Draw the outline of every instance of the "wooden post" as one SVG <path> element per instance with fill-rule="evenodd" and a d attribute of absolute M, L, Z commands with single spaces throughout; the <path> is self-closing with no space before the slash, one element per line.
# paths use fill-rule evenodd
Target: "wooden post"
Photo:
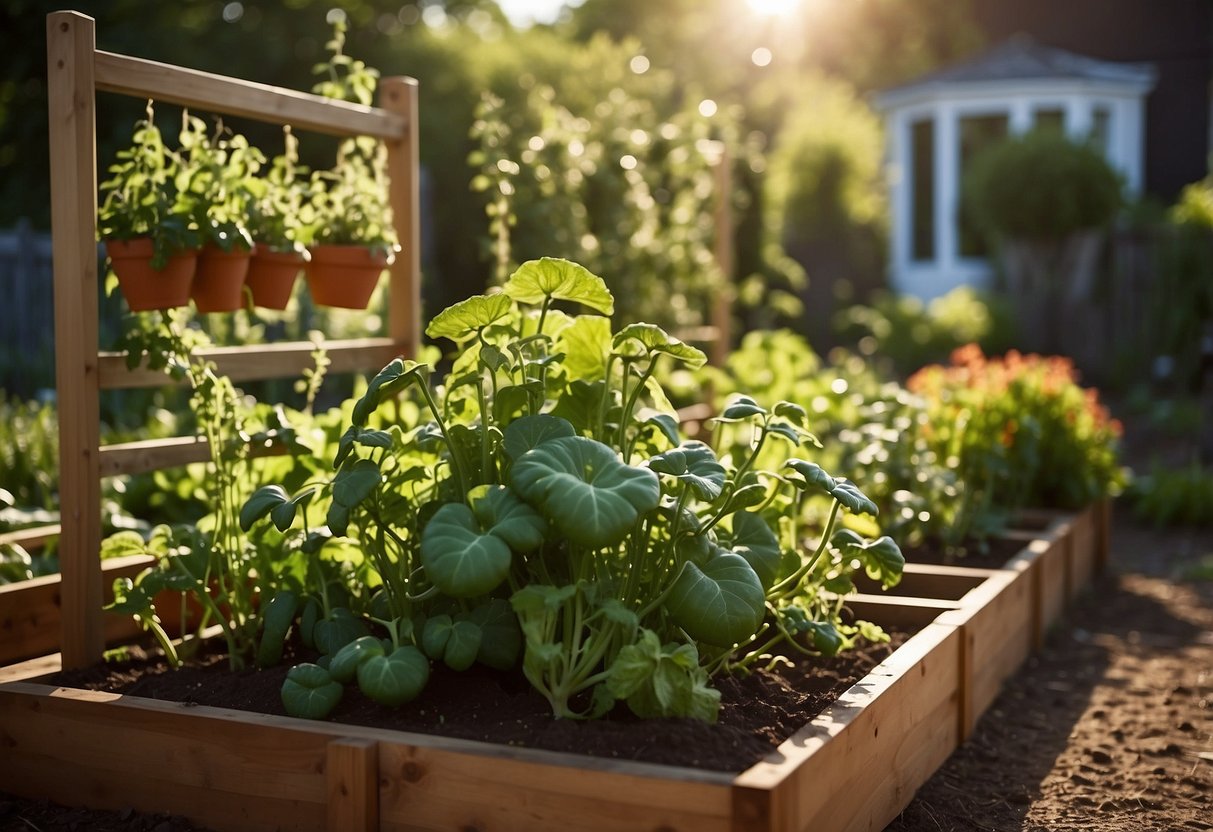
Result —
<path fill-rule="evenodd" d="M 60 442 L 60 506 L 63 531 L 60 541 L 62 617 L 61 653 L 64 667 L 83 666 L 100 659 L 104 648 L 100 559 L 100 489 L 99 474 L 98 287 L 96 233 L 95 91 L 94 72 L 95 28 L 93 19 L 75 12 L 57 12 L 48 16 L 48 89 L 53 259 L 56 342 L 56 376 Z"/>
<path fill-rule="evenodd" d="M 379 807 L 378 742 L 369 739 L 349 738 L 330 741 L 327 745 L 326 775 L 327 783 L 327 829 L 331 832 L 373 832 L 379 828 Z"/>
<path fill-rule="evenodd" d="M 406 122 L 404 134 L 399 140 L 387 140 L 389 185 L 389 200 L 401 249 L 390 269 L 388 332 L 390 338 L 401 345 L 406 357 L 416 357 L 420 346 L 421 330 L 420 205 L 418 83 L 415 79 L 404 77 L 390 77 L 382 80 L 380 87 L 380 108 L 403 116 Z"/>

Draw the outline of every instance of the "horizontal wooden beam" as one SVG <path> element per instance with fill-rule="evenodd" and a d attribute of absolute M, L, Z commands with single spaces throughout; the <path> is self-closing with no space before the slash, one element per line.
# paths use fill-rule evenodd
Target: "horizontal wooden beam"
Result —
<path fill-rule="evenodd" d="M 219 372 L 235 382 L 299 376 L 303 370 L 314 365 L 313 353 L 317 346 L 310 342 L 283 342 L 261 345 L 255 353 L 244 347 L 224 347 L 200 350 L 195 354 L 200 358 L 215 362 Z M 325 342 L 323 347 L 330 362 L 328 373 L 375 372 L 396 357 L 406 352 L 406 347 L 388 338 L 364 338 Z M 173 383 L 163 372 L 144 368 L 127 369 L 125 352 L 104 352 L 99 355 L 99 380 L 102 389 L 124 389 L 167 386 Z"/>
<path fill-rule="evenodd" d="M 41 547 L 51 540 L 58 537 L 61 533 L 61 526 L 57 524 L 49 524 L 0 534 L 0 545 L 9 544 L 16 544 L 28 549 Z"/>
<path fill-rule="evenodd" d="M 102 477 L 141 473 L 206 461 L 210 461 L 209 445 L 203 437 L 192 436 L 140 441 L 103 446 L 99 450 L 99 469 Z M 287 451 L 285 447 L 277 444 L 252 446 L 249 455 L 253 458 L 284 455 Z"/>
<path fill-rule="evenodd" d="M 296 128 L 344 136 L 364 135 L 391 141 L 403 139 L 407 126 L 405 118 L 398 113 L 278 87 L 97 50 L 94 63 L 96 89 L 172 103 L 213 113 L 235 115 L 276 124 L 289 124 Z"/>

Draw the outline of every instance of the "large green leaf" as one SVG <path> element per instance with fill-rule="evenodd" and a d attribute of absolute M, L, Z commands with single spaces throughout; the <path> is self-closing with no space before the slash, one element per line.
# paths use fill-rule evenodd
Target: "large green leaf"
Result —
<path fill-rule="evenodd" d="M 433 338 L 448 338 L 456 342 L 460 342 L 474 335 L 484 328 L 506 317 L 512 308 L 512 300 L 508 295 L 501 293 L 473 296 L 451 306 L 438 313 L 426 328 L 426 334 Z"/>
<path fill-rule="evenodd" d="M 498 485 L 476 487 L 468 495 L 468 501 L 476 518 L 487 532 L 504 540 L 514 552 L 524 553 L 532 551 L 540 546 L 548 533 L 548 524 L 540 514 L 504 486 Z"/>
<path fill-rule="evenodd" d="M 846 555 L 859 558 L 868 576 L 875 580 L 880 580 L 886 590 L 899 583 L 904 569 L 905 559 L 896 542 L 886 535 L 869 542 L 850 529 L 843 529 L 836 533 L 831 542 Z"/>
<path fill-rule="evenodd" d="M 522 648 L 522 636 L 517 617 L 508 601 L 498 598 L 493 599 L 473 609 L 467 618 L 481 629 L 481 638 L 476 658 L 481 663 L 498 670 L 510 670 L 516 665 Z"/>
<path fill-rule="evenodd" d="M 685 364 L 691 369 L 697 369 L 705 365 L 708 359 L 703 352 L 670 335 L 657 325 L 648 323 L 633 323 L 625 327 L 615 334 L 612 347 L 618 352 L 626 352 L 639 346 L 647 356 L 652 356 L 656 354 L 667 355 Z"/>
<path fill-rule="evenodd" d="M 330 675 L 337 681 L 343 684 L 351 683 L 356 676 L 357 668 L 364 662 L 375 656 L 381 656 L 385 654 L 384 644 L 376 637 L 368 635 L 356 639 L 344 646 L 333 655 L 328 668 Z"/>
<path fill-rule="evenodd" d="M 424 689 L 429 677 L 429 662 L 418 649 L 409 644 L 398 648 L 389 655 L 373 656 L 357 666 L 357 678 L 359 687 L 368 697 L 381 704 L 392 706 L 399 706 L 413 699 Z"/>
<path fill-rule="evenodd" d="M 453 670 L 460 671 L 468 669 L 477 659 L 483 636 L 481 628 L 471 620 L 462 619 L 454 622 L 451 628 L 443 656 L 444 663 Z"/>
<path fill-rule="evenodd" d="M 709 446 L 699 441 L 684 442 L 681 446 L 651 458 L 646 463 L 649 468 L 657 473 L 671 476 L 693 489 L 700 499 L 713 501 L 720 496 L 727 473 Z"/>
<path fill-rule="evenodd" d="M 540 304 L 547 298 L 576 302 L 608 316 L 614 313 L 613 298 L 604 281 L 580 265 L 564 259 L 546 257 L 524 263 L 510 276 L 503 288 L 504 293 L 521 303 Z"/>
<path fill-rule="evenodd" d="M 421 548 L 421 561 L 430 580 L 443 592 L 452 597 L 463 598 L 486 594 L 498 586 L 505 578 L 509 570 L 512 556 L 510 546 L 500 537 L 484 532 L 471 509 L 466 504 L 450 503 L 440 507 L 426 525 L 422 535 Z"/>
<path fill-rule="evenodd" d="M 577 431 L 571 423 L 565 419 L 547 414 L 537 414 L 520 417 L 509 424 L 504 431 L 502 445 L 510 459 L 515 460 L 528 451 L 551 439 L 576 435 Z"/>
<path fill-rule="evenodd" d="M 343 688 L 341 684 L 332 679 L 327 670 L 315 664 L 305 663 L 293 667 L 288 673 L 281 690 L 281 698 L 285 709 L 289 715 L 300 718 L 321 719 L 328 715 L 339 702 L 342 696 Z"/>
<path fill-rule="evenodd" d="M 718 554 L 701 567 L 687 562 L 663 604 L 675 623 L 694 639 L 719 647 L 730 647 L 752 636 L 762 623 L 765 611 L 765 597 L 760 579 L 748 562 L 737 554 Z"/>
<path fill-rule="evenodd" d="M 257 652 L 257 663 L 263 667 L 269 667 L 278 663 L 282 657 L 285 639 L 299 606 L 299 599 L 296 593 L 287 589 L 277 591 L 262 613 L 262 633 Z"/>
<path fill-rule="evenodd" d="M 526 453 L 515 462 L 510 475 L 514 489 L 526 500 L 537 507 L 562 534 L 575 543 L 592 549 L 615 545 L 625 538 L 640 515 L 657 507 L 660 497 L 659 479 L 651 470 L 624 465 L 610 447 L 591 439 L 576 436 L 553 439 Z"/>
<path fill-rule="evenodd" d="M 365 623 L 348 609 L 343 607 L 339 607 L 332 610 L 329 617 L 316 622 L 312 630 L 315 646 L 322 653 L 332 655 L 349 643 L 363 636 L 369 635 L 369 631 Z"/>
<path fill-rule="evenodd" d="M 777 537 L 766 521 L 758 513 L 748 512 L 737 512 L 732 517 L 733 536 L 728 549 L 745 559 L 755 571 L 761 581 L 764 591 L 774 584 L 779 574 L 782 557 L 782 551 Z"/>
<path fill-rule="evenodd" d="M 333 480 L 332 493 L 334 504 L 347 508 L 355 507 L 368 497 L 383 480 L 377 464 L 368 459 L 357 459 L 352 464 L 343 466 Z"/>
<path fill-rule="evenodd" d="M 754 416 L 767 414 L 767 410 L 761 406 L 749 396 L 741 395 L 728 405 L 716 420 L 722 422 L 735 422 L 748 420 Z"/>
<path fill-rule="evenodd" d="M 611 322 L 609 318 L 593 315 L 582 315 L 576 317 L 570 326 L 560 333 L 562 350 L 565 354 L 563 365 L 569 379 L 600 380 L 605 376 L 607 362 L 612 346 Z"/>
<path fill-rule="evenodd" d="M 289 502 L 290 498 L 286 491 L 279 485 L 267 485 L 256 490 L 245 502 L 240 511 L 239 520 L 242 530 L 249 531 L 254 523 L 269 514 L 272 510 L 281 505 Z"/>

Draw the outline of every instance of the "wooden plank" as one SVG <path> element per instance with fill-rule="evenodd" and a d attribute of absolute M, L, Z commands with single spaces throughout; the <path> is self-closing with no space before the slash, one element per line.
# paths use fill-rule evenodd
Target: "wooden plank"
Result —
<path fill-rule="evenodd" d="M 61 575 L 49 575 L 0 587 L 0 665 L 57 652 L 63 612 Z M 132 578 L 153 562 L 152 558 L 142 555 L 107 560 L 101 564 L 102 603 L 111 601 L 113 580 L 122 577 Z M 111 644 L 136 637 L 142 632 L 129 615 L 106 614 L 101 618 L 105 643 Z"/>
<path fill-rule="evenodd" d="M 1108 498 L 1104 498 L 1096 503 L 1098 536 L 1096 552 L 1096 574 L 1103 574 L 1107 567 L 1110 553 L 1112 518 L 1112 501 Z"/>
<path fill-rule="evenodd" d="M 992 570 L 945 565 L 908 563 L 904 567 L 901 580 L 897 585 L 886 590 L 881 590 L 879 582 L 864 575 L 856 576 L 855 587 L 864 594 L 882 594 L 899 597 L 907 596 L 953 600 L 959 601 L 968 593 L 978 587 L 992 574 Z"/>
<path fill-rule="evenodd" d="M 99 443 L 99 395 L 97 365 L 98 329 L 98 284 L 96 242 L 96 186 L 94 54 L 95 34 L 92 19 L 78 13 L 56 12 L 47 17 L 48 105 L 51 179 L 56 345 L 56 378 L 60 432 L 60 502 L 63 533 L 60 543 L 63 606 L 61 648 L 64 664 L 69 667 L 87 665 L 101 657 L 105 639 L 101 616 L 101 571 L 97 555 L 100 539 L 100 488 L 96 449 Z"/>
<path fill-rule="evenodd" d="M 421 277 L 420 192 L 418 84 L 413 78 L 391 77 L 382 80 L 379 89 L 381 106 L 405 120 L 408 129 L 398 138 L 387 143 L 387 169 L 389 180 L 389 201 L 400 248 L 389 270 L 388 333 L 395 342 L 403 345 L 405 357 L 414 358 L 420 349 L 422 326 Z"/>
<path fill-rule="evenodd" d="M 782 744 L 768 759 L 739 775 L 735 783 L 734 830 L 879 830 L 892 820 L 958 744 L 959 670 L 960 630 L 934 622 L 922 630 L 812 722 Z"/>
<path fill-rule="evenodd" d="M 52 540 L 60 536 L 62 527 L 58 524 L 43 525 L 0 534 L 0 545 L 11 544 L 19 545 L 27 549 L 33 549 L 40 548 Z"/>
<path fill-rule="evenodd" d="M 276 124 L 290 124 L 295 128 L 345 136 L 365 135 L 393 141 L 405 133 L 408 125 L 399 114 L 301 92 L 98 50 L 95 57 L 97 89 L 142 98 L 151 98 L 213 113 L 228 114 Z"/>
<path fill-rule="evenodd" d="M 327 780 L 327 832 L 375 832 L 379 827 L 378 798 L 378 745 L 375 740 L 360 738 L 345 738 L 329 742 L 327 746 L 326 776 Z"/>
<path fill-rule="evenodd" d="M 17 682 L 0 686 L 0 740 L 6 752 L 0 756 L 0 779 L 10 793 L 105 809 L 133 808 L 148 812 L 172 811 L 200 824 L 226 830 L 296 829 L 323 830 L 327 796 L 325 766 L 332 733 L 298 721 L 230 711 Z"/>
<path fill-rule="evenodd" d="M 908 597 L 892 597 L 880 594 L 870 594 L 858 593 L 847 597 L 846 606 L 858 619 L 869 620 L 879 624 L 883 621 L 890 621 L 890 614 L 895 614 L 894 623 L 915 627 L 923 627 L 935 621 L 941 612 L 961 608 L 961 602 L 952 600 Z"/>
<path fill-rule="evenodd" d="M 1068 600 L 1072 601 L 1087 588 L 1098 569 L 1100 539 L 1099 516 L 1097 507 L 1093 505 L 1074 515 L 1071 525 L 1070 555 L 1069 562 Z"/>
<path fill-rule="evenodd" d="M 223 347 L 199 350 L 197 357 L 215 362 L 218 372 L 236 382 L 298 376 L 314 364 L 312 353 L 317 346 L 310 342 L 282 342 L 260 345 L 253 350 L 247 347 Z M 407 342 L 398 342 L 389 338 L 363 338 L 324 342 L 323 346 L 331 363 L 327 372 L 376 372 L 397 356 L 408 354 Z M 125 353 L 105 352 L 98 356 L 101 389 L 121 389 L 168 386 L 174 383 L 162 372 L 140 368 L 128 370 Z"/>
<path fill-rule="evenodd" d="M 381 830 L 412 830 L 490 829 L 496 832 L 558 832 L 580 830 L 627 832 L 638 829 L 659 829 L 671 832 L 721 832 L 730 828 L 730 775 L 719 773 L 544 752 L 514 759 L 474 756 L 439 747 L 412 745 L 386 736 L 380 743 L 380 773 L 383 786 L 380 796 Z"/>
<path fill-rule="evenodd" d="M 99 469 L 101 476 L 141 473 L 210 460 L 209 446 L 204 437 L 192 436 L 137 441 L 104 446 L 99 449 Z M 284 445 L 274 443 L 249 446 L 250 458 L 284 455 L 289 451 Z"/>
<path fill-rule="evenodd" d="M 961 631 L 961 667 L 960 738 L 962 742 L 970 736 L 978 720 L 998 696 L 1005 680 L 1013 674 L 1032 652 L 1036 623 L 1033 602 L 1034 586 L 1030 570 L 999 570 L 970 595 L 962 609 L 943 613 L 937 621 L 958 627 Z"/>

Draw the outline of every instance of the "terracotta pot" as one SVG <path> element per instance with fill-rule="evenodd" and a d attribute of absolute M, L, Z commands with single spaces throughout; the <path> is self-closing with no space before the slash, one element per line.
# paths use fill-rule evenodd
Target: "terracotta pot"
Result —
<path fill-rule="evenodd" d="M 317 245 L 309 248 L 311 259 L 307 271 L 308 284 L 314 301 L 321 305 L 344 308 L 365 309 L 375 289 L 382 271 L 395 259 L 389 250 L 358 245 Z"/>
<path fill-rule="evenodd" d="M 250 287 L 255 305 L 265 308 L 281 310 L 286 308 L 299 272 L 304 268 L 306 261 L 303 253 L 294 251 L 276 251 L 264 244 L 258 243 L 255 247 L 247 276 L 247 283 Z"/>
<path fill-rule="evenodd" d="M 150 238 L 139 238 L 131 240 L 110 240 L 105 243 L 106 251 L 126 302 L 132 311 L 160 310 L 183 306 L 188 303 L 198 255 L 197 251 L 187 251 L 171 256 L 165 266 L 158 270 L 151 267 L 153 245 Z"/>
<path fill-rule="evenodd" d="M 206 246 L 199 255 L 197 267 L 191 294 L 196 310 L 203 313 L 234 311 L 242 307 L 244 286 L 251 257 L 251 251 L 245 250 L 224 251 L 216 247 Z"/>

